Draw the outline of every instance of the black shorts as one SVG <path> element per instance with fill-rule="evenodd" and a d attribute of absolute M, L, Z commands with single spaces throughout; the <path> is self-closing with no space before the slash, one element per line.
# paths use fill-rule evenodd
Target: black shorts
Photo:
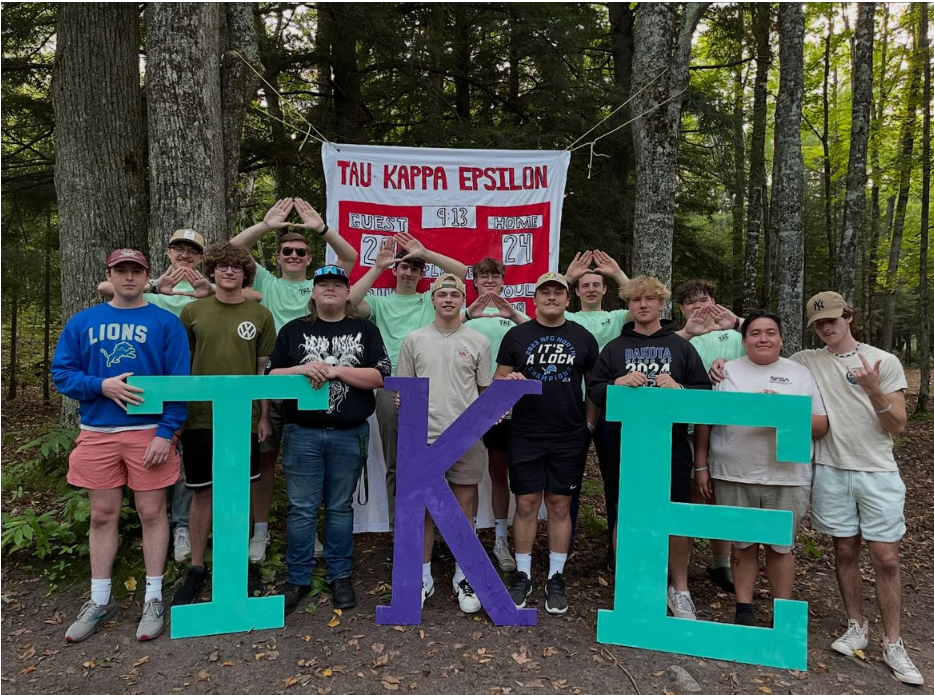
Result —
<path fill-rule="evenodd" d="M 582 482 L 590 440 L 590 435 L 586 429 L 581 433 L 559 438 L 531 438 L 513 435 L 509 442 L 509 459 L 508 470 L 511 491 L 516 495 L 531 494 L 546 491 L 554 494 L 570 496 L 579 488 Z"/>
<path fill-rule="evenodd" d="M 509 435 L 510 423 L 510 419 L 505 419 L 488 430 L 483 436 L 483 443 L 487 449 L 507 453 L 509 450 L 509 443 L 510 439 Z"/>
<path fill-rule="evenodd" d="M 180 440 L 184 450 L 184 456 L 183 460 L 185 475 L 185 485 L 187 489 L 200 489 L 211 486 L 213 481 L 213 429 L 187 429 L 182 432 Z M 250 467 L 250 481 L 254 482 L 260 478 L 260 448 L 254 432 L 251 436 Z"/>
<path fill-rule="evenodd" d="M 679 503 L 690 503 L 692 486 L 693 462 L 687 439 L 673 439 L 672 446 L 670 500 Z M 620 505 L 622 505 L 626 495 L 630 493 L 623 481 L 619 481 L 620 453 L 620 428 L 608 430 L 605 441 L 601 442 L 601 450 L 607 460 L 600 460 L 601 472 L 606 468 L 619 482 L 619 491 Z"/>

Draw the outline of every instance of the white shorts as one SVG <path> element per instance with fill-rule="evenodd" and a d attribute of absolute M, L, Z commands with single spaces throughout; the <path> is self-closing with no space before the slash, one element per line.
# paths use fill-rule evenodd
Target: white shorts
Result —
<path fill-rule="evenodd" d="M 904 515 L 905 487 L 898 471 L 869 472 L 845 470 L 819 464 L 814 469 L 812 496 L 812 527 L 819 532 L 843 539 L 861 534 L 866 541 L 897 542 L 902 538 L 906 530 Z"/>

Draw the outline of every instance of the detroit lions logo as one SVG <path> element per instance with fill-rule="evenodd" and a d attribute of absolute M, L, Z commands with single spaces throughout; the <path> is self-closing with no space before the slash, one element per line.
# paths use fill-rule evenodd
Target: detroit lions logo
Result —
<path fill-rule="evenodd" d="M 543 375 L 544 375 L 546 376 L 550 374 L 557 373 L 557 367 L 553 364 L 549 364 L 545 369 Z"/>
<path fill-rule="evenodd" d="M 124 341 L 116 344 L 111 354 L 101 347 L 100 352 L 105 356 L 106 362 L 108 368 L 124 359 L 135 359 L 136 355 L 135 348 L 129 343 Z"/>

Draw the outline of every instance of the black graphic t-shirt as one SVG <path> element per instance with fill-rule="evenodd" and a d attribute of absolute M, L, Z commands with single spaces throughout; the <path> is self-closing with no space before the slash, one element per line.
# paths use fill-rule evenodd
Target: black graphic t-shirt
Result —
<path fill-rule="evenodd" d="M 518 401 L 513 410 L 511 432 L 523 436 L 555 438 L 581 433 L 586 426 L 584 398 L 582 383 L 584 376 L 592 370 L 599 352 L 597 342 L 593 335 L 579 324 L 568 321 L 557 327 L 545 327 L 533 319 L 509 330 L 503 338 L 496 360 L 498 365 L 508 366 L 530 379 L 542 381 L 542 395 L 527 395 Z"/>
<path fill-rule="evenodd" d="M 303 318 L 290 321 L 280 331 L 269 361 L 269 369 L 285 368 L 314 361 L 320 361 L 336 366 L 377 369 L 384 377 L 389 377 L 391 366 L 379 329 L 371 322 L 363 319 L 346 317 L 339 321 L 331 322 L 320 319 L 310 322 Z M 327 411 L 313 411 L 299 410 L 295 400 L 284 400 L 281 408 L 286 422 L 310 428 L 331 427 L 345 429 L 360 425 L 375 411 L 375 396 L 373 390 L 356 388 L 338 380 L 329 383 L 329 406 Z"/>

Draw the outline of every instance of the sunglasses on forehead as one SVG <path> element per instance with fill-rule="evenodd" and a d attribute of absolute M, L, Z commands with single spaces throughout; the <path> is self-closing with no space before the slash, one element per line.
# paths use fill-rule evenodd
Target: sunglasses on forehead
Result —
<path fill-rule="evenodd" d="M 347 277 L 345 270 L 342 267 L 334 265 L 328 265 L 318 268 L 314 273 L 314 277 L 316 278 L 324 276 L 334 276 Z"/>
<path fill-rule="evenodd" d="M 304 248 L 284 247 L 281 249 L 281 253 L 285 256 L 291 256 L 293 253 L 300 258 L 305 258 L 308 254 L 308 250 Z"/>

